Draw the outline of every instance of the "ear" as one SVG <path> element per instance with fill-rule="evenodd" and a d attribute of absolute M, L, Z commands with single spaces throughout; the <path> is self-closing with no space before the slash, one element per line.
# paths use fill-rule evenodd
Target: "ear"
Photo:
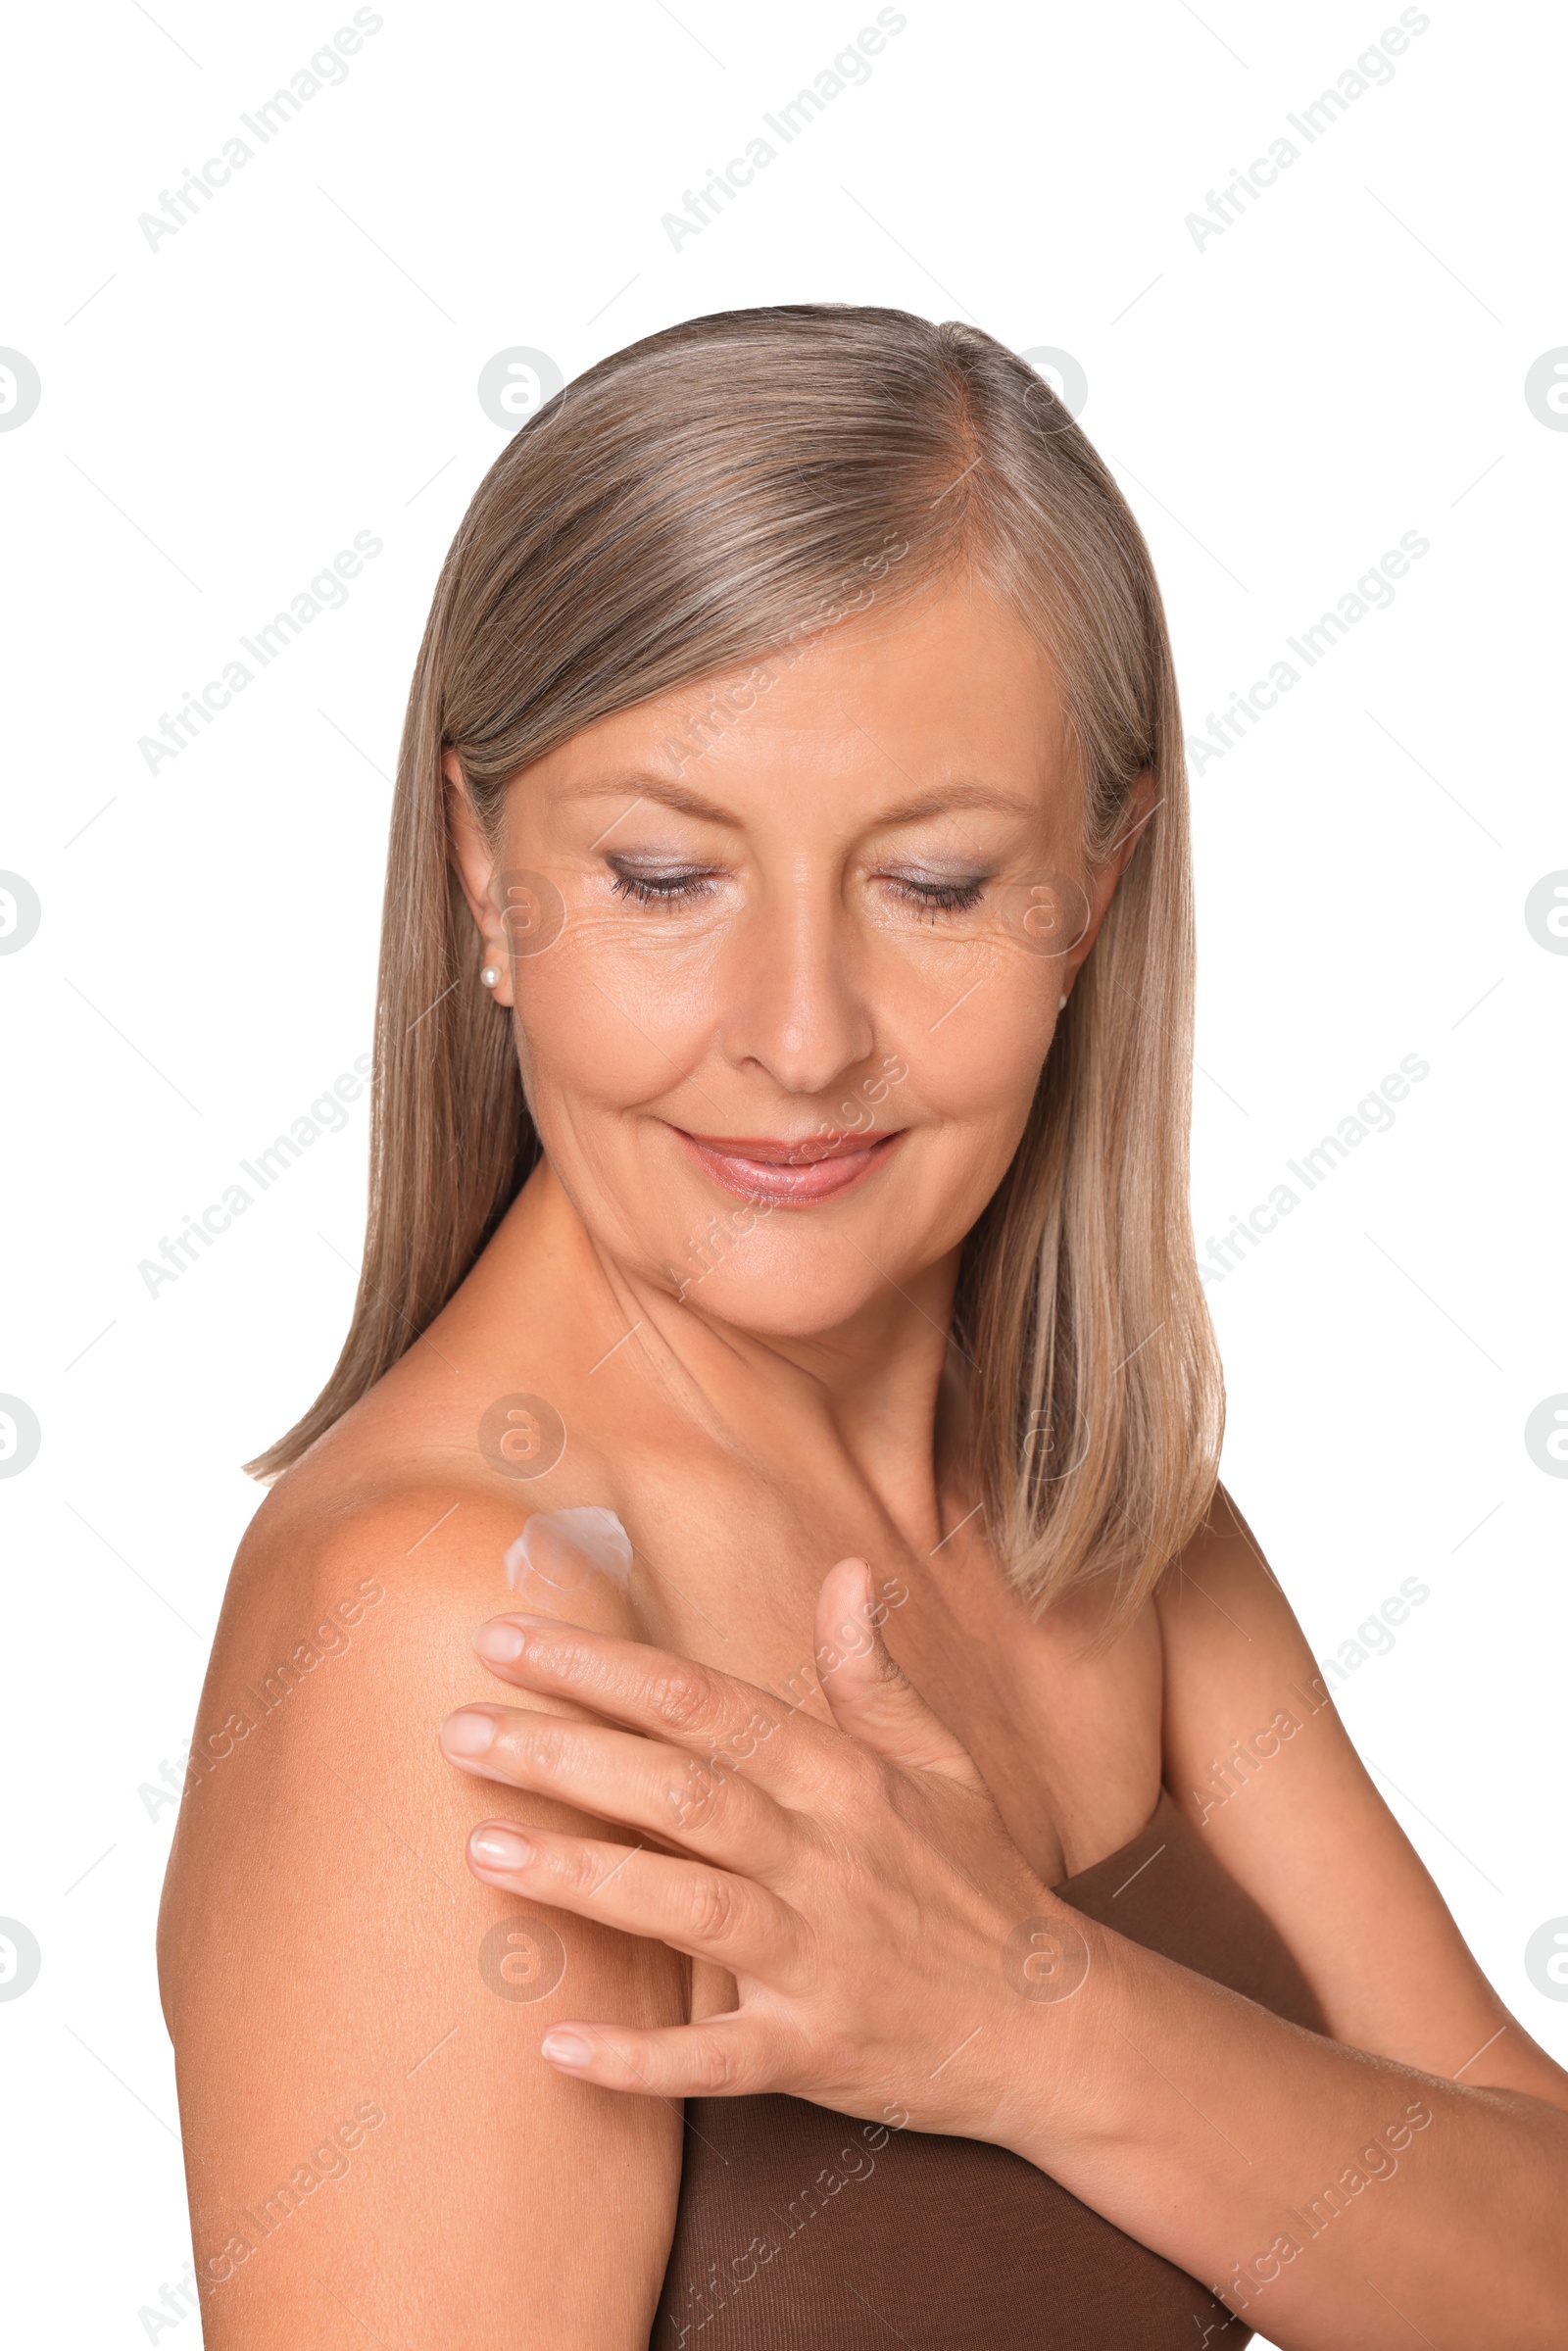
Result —
<path fill-rule="evenodd" d="M 491 994 L 497 1003 L 509 1005 L 514 1002 L 509 943 L 502 925 L 495 859 L 473 808 L 457 754 L 449 749 L 442 757 L 442 771 L 446 789 L 448 855 L 480 936 L 483 962 L 496 968 L 501 975 Z"/>
<path fill-rule="evenodd" d="M 1062 994 L 1069 992 L 1090 953 L 1123 872 L 1157 806 L 1154 770 L 1146 768 L 1133 780 L 1124 799 L 1120 821 L 1109 852 L 1088 878 L 1089 921 L 1077 945 L 1063 960 Z"/>

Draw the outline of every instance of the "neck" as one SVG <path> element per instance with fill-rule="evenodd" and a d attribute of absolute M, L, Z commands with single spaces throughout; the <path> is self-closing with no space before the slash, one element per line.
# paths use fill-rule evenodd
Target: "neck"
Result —
<path fill-rule="evenodd" d="M 566 1337 L 581 1409 L 613 1411 L 629 1379 L 642 1382 L 657 1409 L 683 1418 L 737 1454 L 798 1464 L 824 1443 L 833 1445 L 875 1492 L 894 1520 L 921 1532 L 938 1519 L 938 1422 L 951 1425 L 965 1364 L 949 1332 L 957 1271 L 958 1251 L 899 1286 L 888 1278 L 851 1319 L 829 1330 L 786 1333 L 744 1327 L 710 1310 L 696 1283 L 681 1296 L 620 1257 L 587 1227 L 547 1161 L 513 1205 L 485 1254 L 485 1270 L 508 1294 L 506 1319 L 550 1320 Z"/>

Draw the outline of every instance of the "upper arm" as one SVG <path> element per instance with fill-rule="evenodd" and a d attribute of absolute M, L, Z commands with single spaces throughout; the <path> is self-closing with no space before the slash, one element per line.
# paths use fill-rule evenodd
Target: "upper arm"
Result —
<path fill-rule="evenodd" d="M 1212 1842 L 1217 1857 L 1274 1923 L 1306 1976 L 1337 2039 L 1435 2074 L 1519 2090 L 1568 2105 L 1568 2079 L 1513 2020 L 1472 1957 L 1439 1890 L 1360 1761 L 1323 1683 L 1303 1634 L 1250 1532 L 1221 1489 L 1204 1528 L 1167 1574 L 1156 1598 L 1165 1649 L 1164 1774 L 1171 1790 Z"/>
<path fill-rule="evenodd" d="M 645 2346 L 670 2240 L 680 2169 L 680 2114 L 666 2102 L 607 2092 L 560 2076 L 537 2055 L 543 2031 L 563 2013 L 653 2025 L 685 2021 L 684 1965 L 664 1948 L 486 1889 L 466 1870 L 464 1839 L 476 1821 L 494 1812 L 612 1837 L 603 1824 L 458 1773 L 437 1750 L 437 1725 L 457 1705 L 497 1692 L 468 1646 L 473 1626 L 504 1600 L 494 1521 L 471 1543 L 484 1509 L 464 1509 L 410 1554 L 444 1500 L 417 1494 L 353 1518 L 303 1568 L 278 1566 L 275 1541 L 235 1573 L 209 1674 L 161 1923 L 161 1968 L 176 2061 L 205 2338 L 214 2351 L 336 2343 L 531 2339 Z"/>

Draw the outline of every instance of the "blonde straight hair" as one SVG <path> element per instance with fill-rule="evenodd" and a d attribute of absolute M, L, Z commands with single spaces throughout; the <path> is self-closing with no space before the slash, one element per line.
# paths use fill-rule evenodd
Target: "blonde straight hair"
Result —
<path fill-rule="evenodd" d="M 289 1466 L 398 1360 L 450 1299 L 541 1154 L 508 1023 L 478 981 L 480 946 L 450 862 L 442 753 L 456 752 L 481 824 L 493 831 L 512 779 L 578 730 L 644 700 L 797 647 L 873 602 L 900 603 L 961 568 L 1005 597 L 1039 635 L 1061 682 L 1086 799 L 1085 860 L 1098 863 L 1125 832 L 1130 789 L 1152 771 L 1154 803 L 1054 1040 L 1023 1142 L 965 1248 L 953 1337 L 970 1359 L 974 1469 L 990 1531 L 1020 1592 L 1040 1607 L 1090 1575 L 1115 1578 L 1113 1621 L 1130 1615 L 1203 1517 L 1215 1486 L 1224 1402 L 1217 1351 L 1198 1274 L 1187 1194 L 1194 949 L 1188 804 L 1177 693 L 1161 603 L 1146 544 L 1111 476 L 1062 405 L 1027 365 L 977 328 L 876 308 L 803 305 L 716 314 L 652 336 L 595 365 L 518 429 L 478 488 L 442 569 L 412 685 L 393 809 L 376 1015 L 368 1235 L 353 1321 L 336 1368 L 311 1410 L 249 1469 L 264 1478 Z M 689 758 L 733 717 L 716 707 L 679 748 Z"/>

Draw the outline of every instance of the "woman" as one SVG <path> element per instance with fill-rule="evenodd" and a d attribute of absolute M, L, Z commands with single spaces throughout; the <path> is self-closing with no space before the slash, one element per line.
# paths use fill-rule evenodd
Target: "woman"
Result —
<path fill-rule="evenodd" d="M 540 2341 L 575 2345 L 1240 2345 L 1255 2326 L 1289 2348 L 1560 2341 L 1567 2303 L 1568 2082 L 1498 2003 L 1347 1740 L 1284 1596 L 1216 1479 L 1221 1389 L 1185 1206 L 1192 906 L 1177 697 L 1148 552 L 1109 476 L 1052 393 L 986 335 L 887 311 L 806 307 L 717 316 L 662 333 L 594 367 L 519 431 L 480 488 L 444 569 L 413 687 L 394 817 L 378 1018 L 370 1229 L 353 1330 L 324 1396 L 256 1470 L 279 1475 L 240 1552 L 213 1653 L 162 1925 L 209 2345 Z"/>

